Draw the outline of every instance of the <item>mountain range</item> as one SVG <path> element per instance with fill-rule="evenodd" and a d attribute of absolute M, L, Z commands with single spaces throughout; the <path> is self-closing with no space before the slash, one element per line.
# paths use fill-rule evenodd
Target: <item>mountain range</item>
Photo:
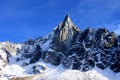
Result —
<path fill-rule="evenodd" d="M 89 27 L 85 30 L 81 30 L 73 23 L 68 14 L 67 14 L 62 22 L 52 31 L 49 34 L 44 37 L 39 37 L 35 39 L 31 39 L 20 44 L 17 44 L 9 42 L 1 42 L 0 45 L 0 80 L 119 80 L 120 78 L 120 36 L 115 34 L 114 32 L 111 32 L 104 28 L 93 29 Z"/>

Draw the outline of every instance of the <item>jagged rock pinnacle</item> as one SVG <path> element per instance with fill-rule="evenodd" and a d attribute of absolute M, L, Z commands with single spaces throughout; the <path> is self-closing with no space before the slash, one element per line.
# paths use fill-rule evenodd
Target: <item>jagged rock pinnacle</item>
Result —
<path fill-rule="evenodd" d="M 57 26 L 59 27 L 55 30 L 59 31 L 57 30 L 63 30 L 64 29 L 68 31 L 70 28 L 71 30 L 73 26 L 75 29 L 75 26 L 70 18 L 70 17 L 67 13 L 62 23 Z"/>
<path fill-rule="evenodd" d="M 70 18 L 69 14 L 66 14 L 65 18 L 64 19 L 63 24 L 70 23 L 68 24 L 74 25 Z"/>
<path fill-rule="evenodd" d="M 74 43 L 74 39 L 76 36 L 76 34 L 77 36 L 80 31 L 79 28 L 74 25 L 70 18 L 68 14 L 64 17 L 66 18 L 64 19 L 63 23 L 59 24 L 55 31 L 55 35 L 54 39 L 55 47 L 59 48 L 56 50 L 59 51 L 64 51 L 64 48 L 66 51 L 66 48 L 70 48 L 73 43 Z"/>

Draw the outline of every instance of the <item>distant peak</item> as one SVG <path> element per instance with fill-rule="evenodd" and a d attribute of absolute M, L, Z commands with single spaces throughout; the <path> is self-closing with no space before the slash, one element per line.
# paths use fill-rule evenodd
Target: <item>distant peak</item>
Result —
<path fill-rule="evenodd" d="M 63 23 L 67 23 L 65 22 L 72 24 L 74 23 L 72 22 L 70 17 L 69 14 L 66 14 L 65 18 L 64 19 Z"/>

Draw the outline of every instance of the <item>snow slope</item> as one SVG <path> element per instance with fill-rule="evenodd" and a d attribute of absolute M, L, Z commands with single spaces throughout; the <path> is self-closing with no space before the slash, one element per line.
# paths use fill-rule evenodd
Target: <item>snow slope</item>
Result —
<path fill-rule="evenodd" d="M 34 75 L 34 76 L 33 80 L 119 80 L 120 78 L 120 73 L 113 73 L 110 69 L 102 70 L 98 68 L 95 67 L 95 68 L 86 72 L 81 72 L 78 70 L 73 70 L 67 69 L 69 70 L 64 69 L 61 65 L 57 66 L 57 67 L 50 64 L 47 64 L 41 61 L 39 62 L 34 64 L 28 65 L 30 66 L 24 67 L 24 68 L 19 65 L 15 64 L 8 65 L 4 68 L 3 69 L 1 73 L 2 73 L 1 78 L 0 76 L 0 80 L 8 80 L 13 77 L 21 77 L 30 76 Z M 32 66 L 36 64 L 39 64 L 45 66 L 46 68 L 46 70 L 45 71 L 41 71 L 41 73 L 39 74 L 35 74 L 33 73 L 32 75 L 31 70 Z"/>

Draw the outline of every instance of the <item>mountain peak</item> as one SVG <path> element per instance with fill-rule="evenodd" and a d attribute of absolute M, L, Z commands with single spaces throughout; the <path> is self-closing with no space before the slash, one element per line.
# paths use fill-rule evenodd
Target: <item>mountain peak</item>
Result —
<path fill-rule="evenodd" d="M 72 25 L 73 25 L 73 22 L 72 22 L 70 17 L 69 14 L 66 14 L 66 15 L 63 22 L 64 24 L 68 23 Z"/>
<path fill-rule="evenodd" d="M 63 23 L 59 24 L 55 31 L 55 35 L 54 39 L 55 47 L 59 49 L 56 49 L 56 51 L 63 51 L 68 50 L 65 48 L 70 48 L 73 43 L 74 43 L 74 39 L 78 34 L 80 31 L 78 27 L 74 25 L 70 18 L 68 14 L 67 14 L 64 19 Z"/>

